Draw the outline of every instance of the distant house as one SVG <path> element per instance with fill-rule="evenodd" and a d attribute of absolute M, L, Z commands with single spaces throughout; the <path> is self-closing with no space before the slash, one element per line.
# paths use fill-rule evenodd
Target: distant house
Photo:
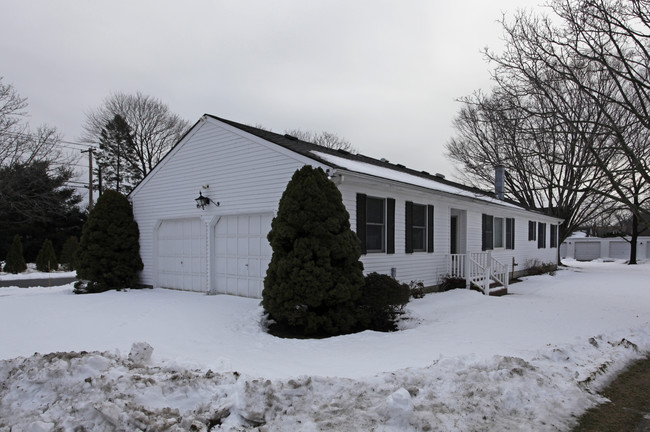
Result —
<path fill-rule="evenodd" d="M 398 164 L 307 143 L 290 136 L 278 134 L 205 114 L 130 195 L 140 232 L 141 253 L 144 264 L 141 279 L 142 285 L 260 298 L 263 287 L 263 281 L 272 253 L 267 236 L 281 196 L 293 173 L 306 164 L 324 169 L 341 192 L 354 229 L 361 242 L 365 271 L 390 274 L 402 282 L 422 281 L 426 287 L 439 284 L 446 275 L 464 276 L 491 269 L 492 275 L 515 273 L 523 273 L 530 261 L 556 262 L 559 220 L 527 209 L 493 194 L 446 180 L 443 176 L 412 170 Z M 196 206 L 198 196 L 209 199 L 206 206 Z M 474 282 L 483 285 L 479 277 Z"/>

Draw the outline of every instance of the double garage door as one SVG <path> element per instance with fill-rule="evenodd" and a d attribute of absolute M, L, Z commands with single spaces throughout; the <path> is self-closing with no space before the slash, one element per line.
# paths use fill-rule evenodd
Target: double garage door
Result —
<path fill-rule="evenodd" d="M 212 230 L 198 218 L 163 221 L 158 230 L 158 276 L 157 285 L 161 287 L 208 292 L 211 285 L 217 293 L 231 294 L 248 297 L 261 298 L 263 282 L 272 253 L 267 237 L 273 215 L 267 214 L 221 216 Z M 212 267 L 211 282 L 208 270 L 208 262 Z M 208 242 L 208 235 L 213 235 L 213 242 Z"/>

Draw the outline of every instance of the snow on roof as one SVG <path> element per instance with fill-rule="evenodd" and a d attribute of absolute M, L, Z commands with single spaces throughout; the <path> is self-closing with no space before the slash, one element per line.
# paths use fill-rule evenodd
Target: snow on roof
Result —
<path fill-rule="evenodd" d="M 413 175 L 388 168 L 325 153 L 316 151 L 310 152 L 319 158 L 351 171 L 396 181 L 446 193 L 462 196 L 512 208 L 522 209 L 522 207 L 490 196 L 474 192 L 430 179 Z"/>

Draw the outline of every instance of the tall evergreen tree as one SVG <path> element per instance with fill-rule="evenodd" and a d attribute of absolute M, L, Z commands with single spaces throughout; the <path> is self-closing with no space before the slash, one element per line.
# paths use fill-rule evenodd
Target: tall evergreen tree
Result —
<path fill-rule="evenodd" d="M 130 127 L 121 115 L 117 114 L 106 125 L 102 130 L 100 137 L 100 147 L 97 153 L 98 168 L 101 172 L 105 187 L 120 192 L 130 192 L 138 181 L 137 174 L 138 170 L 133 135 Z"/>
<path fill-rule="evenodd" d="M 346 333 L 352 330 L 357 323 L 356 306 L 364 283 L 363 266 L 359 259 L 361 254 L 359 240 L 350 227 L 349 215 L 342 202 L 341 194 L 322 169 L 305 166 L 294 173 L 281 198 L 277 215 L 272 222 L 272 228 L 268 236 L 273 252 L 264 283 L 262 304 L 271 319 L 297 333 L 331 335 Z"/>
<path fill-rule="evenodd" d="M 131 205 L 125 196 L 115 191 L 109 190 L 104 192 L 97 202 L 84 225 L 80 245 L 75 257 L 77 265 L 77 274 L 80 279 L 89 281 L 86 286 L 78 285 L 77 292 L 99 292 L 112 289 L 135 288 L 138 281 L 138 271 L 142 270 L 143 265 L 139 252 L 139 231 L 138 226 L 134 219 Z"/>
<path fill-rule="evenodd" d="M 23 255 L 22 245 L 21 240 L 19 235 L 15 235 L 11 246 L 7 255 L 4 270 L 6 272 L 17 274 L 22 272 L 26 270 L 27 268 Z"/>
<path fill-rule="evenodd" d="M 45 239 L 36 259 L 36 269 L 42 272 L 47 272 L 54 271 L 58 269 L 58 263 L 57 259 L 52 242 L 48 239 Z"/>

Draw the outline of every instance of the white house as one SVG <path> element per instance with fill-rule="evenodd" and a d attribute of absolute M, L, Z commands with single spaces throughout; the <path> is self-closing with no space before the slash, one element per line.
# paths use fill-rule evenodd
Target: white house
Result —
<path fill-rule="evenodd" d="M 140 231 L 141 256 L 145 266 L 140 276 L 142 285 L 167 288 L 229 294 L 260 298 L 266 271 L 272 252 L 266 237 L 283 191 L 294 172 L 306 164 L 323 168 L 340 190 L 354 230 L 362 242 L 364 271 L 391 274 L 401 282 L 422 281 L 427 286 L 438 285 L 446 274 L 464 275 L 482 263 L 496 273 L 523 272 L 532 259 L 542 263 L 556 262 L 559 219 L 526 209 L 495 195 L 446 180 L 443 176 L 412 170 L 400 165 L 338 150 L 327 149 L 286 135 L 281 135 L 205 114 L 129 196 Z M 490 251 L 492 257 L 504 265 L 501 270 L 487 263 L 487 254 L 481 251 Z M 210 199 L 205 207 L 197 206 L 195 199 L 200 196 Z"/>

